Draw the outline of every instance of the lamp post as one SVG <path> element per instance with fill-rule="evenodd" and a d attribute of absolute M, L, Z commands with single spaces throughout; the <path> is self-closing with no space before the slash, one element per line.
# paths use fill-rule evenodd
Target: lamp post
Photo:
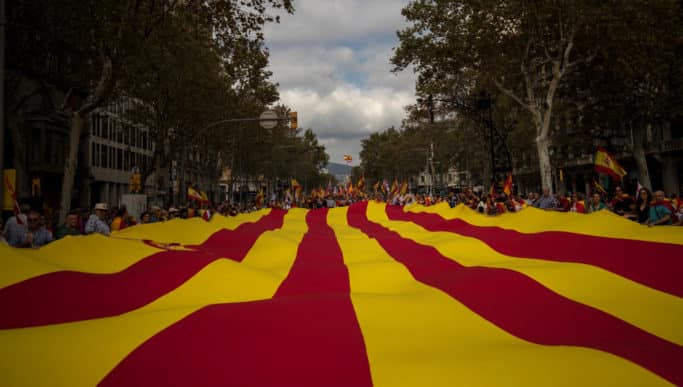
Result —
<path fill-rule="evenodd" d="M 272 129 L 280 122 L 285 122 L 290 121 L 291 117 L 281 117 L 274 111 L 270 110 L 266 110 L 257 118 L 232 118 L 215 121 L 205 126 L 193 133 L 189 133 L 183 132 L 182 136 L 182 145 L 180 151 L 180 180 L 179 197 L 182 203 L 186 201 L 187 190 L 186 186 L 185 175 L 187 152 L 187 146 L 191 146 L 196 138 L 210 129 L 226 124 L 231 123 L 259 122 L 264 129 Z M 240 201 L 241 199 L 241 188 L 240 190 Z"/>

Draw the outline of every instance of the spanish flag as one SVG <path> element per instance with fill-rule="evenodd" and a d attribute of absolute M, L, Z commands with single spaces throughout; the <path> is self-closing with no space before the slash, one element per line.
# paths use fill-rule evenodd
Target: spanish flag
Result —
<path fill-rule="evenodd" d="M 614 157 L 602 147 L 599 147 L 596 153 L 595 159 L 595 163 L 594 168 L 596 172 L 605 174 L 609 175 L 616 180 L 620 181 L 627 173 L 620 165 Z"/>
<path fill-rule="evenodd" d="M 683 385 L 683 233 L 679 227 L 648 228 L 605 211 L 587 215 L 544 211 L 533 208 L 492 218 L 460 205 L 452 209 L 444 202 L 428 207 L 418 205 L 402 208 L 372 201 L 328 209 L 267 209 L 227 218 L 215 213 L 209 222 L 196 218 L 140 225 L 107 235 L 66 236 L 39 249 L 15 249 L 0 243 L 0 386 L 29 386 L 344 386 L 652 386 Z"/>
<path fill-rule="evenodd" d="M 203 191 L 199 191 L 195 189 L 192 187 L 188 187 L 187 189 L 187 193 L 188 199 L 198 201 L 196 202 L 204 203 L 208 203 L 209 201 L 207 195 Z"/>
<path fill-rule="evenodd" d="M 512 193 L 512 188 L 513 184 L 512 179 L 512 175 L 511 171 L 508 175 L 504 184 L 503 191 L 505 194 L 505 195 L 509 197 Z"/>
<path fill-rule="evenodd" d="M 400 192 L 403 196 L 404 195 L 407 193 L 408 189 L 408 183 L 405 181 L 403 181 L 400 188 Z"/>
<path fill-rule="evenodd" d="M 292 189 L 294 192 L 295 198 L 299 198 L 301 194 L 302 188 L 302 187 L 296 179 L 292 178 L 291 181 L 291 185 Z"/>
<path fill-rule="evenodd" d="M 262 207 L 264 202 L 264 194 L 262 190 L 260 190 L 257 194 L 255 198 L 255 206 L 258 208 Z"/>
<path fill-rule="evenodd" d="M 390 194 L 392 197 L 396 195 L 399 191 L 399 188 L 398 183 L 396 179 L 393 180 L 391 187 Z"/>
<path fill-rule="evenodd" d="M 364 192 L 365 186 L 365 181 L 364 176 L 361 176 L 358 182 L 357 181 L 357 186 L 356 186 L 358 191 L 363 192 Z"/>

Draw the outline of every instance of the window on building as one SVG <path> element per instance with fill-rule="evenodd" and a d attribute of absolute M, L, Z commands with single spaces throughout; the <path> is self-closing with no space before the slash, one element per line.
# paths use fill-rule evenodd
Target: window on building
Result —
<path fill-rule="evenodd" d="M 93 114 L 91 117 L 90 123 L 91 133 L 94 136 L 99 136 L 97 122 L 97 115 Z"/>
<path fill-rule="evenodd" d="M 143 131 L 141 135 L 142 144 L 142 148 L 144 149 L 148 149 L 147 146 L 147 132 Z"/>
<path fill-rule="evenodd" d="M 97 166 L 98 156 L 96 151 L 97 147 L 97 144 L 93 142 L 91 144 L 91 160 L 90 162 L 93 167 Z"/>
<path fill-rule="evenodd" d="M 116 148 L 116 169 L 121 170 L 123 170 L 124 165 L 123 160 L 123 154 L 122 149 L 118 148 L 117 150 Z"/>
<path fill-rule="evenodd" d="M 128 145 L 130 145 L 129 129 L 127 126 L 123 125 L 121 125 L 121 128 L 123 132 L 123 144 Z"/>
<path fill-rule="evenodd" d="M 124 163 L 123 170 L 126 171 L 130 170 L 131 168 L 131 152 L 128 150 L 127 149 L 124 153 Z"/>
<path fill-rule="evenodd" d="M 123 141 L 123 131 L 120 122 L 116 121 L 112 121 L 113 126 L 114 124 L 114 129 L 116 132 L 116 140 L 118 143 L 122 143 Z"/>
<path fill-rule="evenodd" d="M 109 168 L 110 159 L 109 154 L 109 147 L 105 145 L 101 145 L 100 154 L 100 167 L 105 168 Z"/>

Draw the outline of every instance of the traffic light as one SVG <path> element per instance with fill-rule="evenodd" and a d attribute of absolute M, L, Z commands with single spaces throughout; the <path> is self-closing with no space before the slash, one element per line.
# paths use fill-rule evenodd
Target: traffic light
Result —
<path fill-rule="evenodd" d="M 293 129 L 297 129 L 298 127 L 297 114 L 298 113 L 294 111 L 289 113 L 290 119 L 290 128 Z"/>

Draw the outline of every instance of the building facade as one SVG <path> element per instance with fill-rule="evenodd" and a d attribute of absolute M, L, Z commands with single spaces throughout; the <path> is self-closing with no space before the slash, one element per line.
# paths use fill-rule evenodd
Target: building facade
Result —
<path fill-rule="evenodd" d="M 104 202 L 112 206 L 118 206 L 121 195 L 131 193 L 131 180 L 134 173 L 147 170 L 152 161 L 155 145 L 146 126 L 133 123 L 131 113 L 135 106 L 136 102 L 128 98 L 119 98 L 106 106 L 93 112 L 90 117 L 90 133 L 87 144 L 88 153 L 87 158 L 92 178 L 90 185 L 91 204 L 98 202 Z M 154 177 L 152 174 L 143 185 L 143 189 L 146 193 L 153 186 Z"/>

